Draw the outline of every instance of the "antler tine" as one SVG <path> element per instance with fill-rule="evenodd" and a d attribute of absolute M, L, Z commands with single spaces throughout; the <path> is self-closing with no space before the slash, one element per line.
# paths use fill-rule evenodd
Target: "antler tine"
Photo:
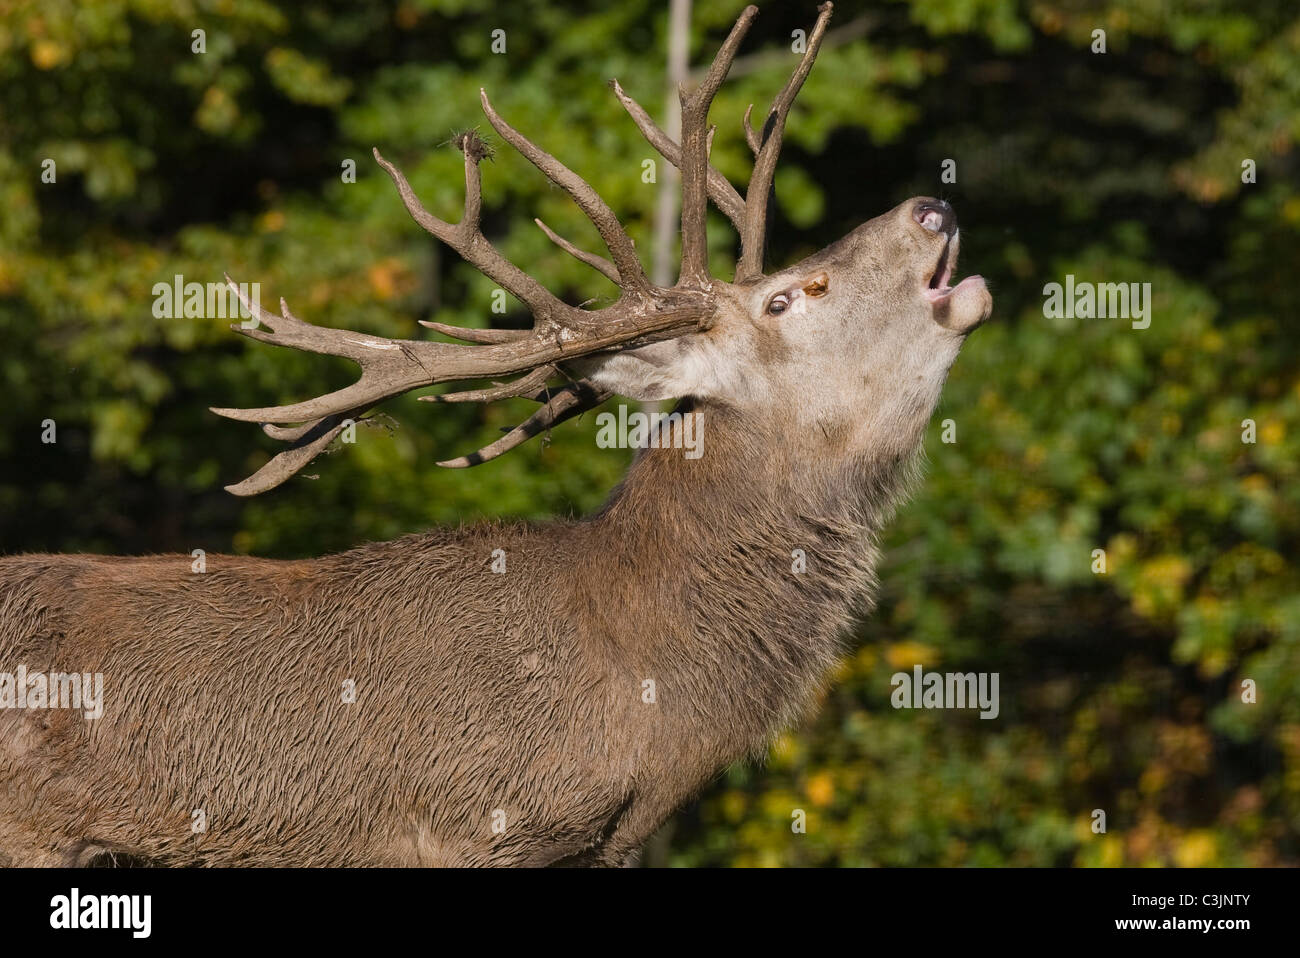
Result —
<path fill-rule="evenodd" d="M 578 260 L 596 269 L 617 285 L 622 285 L 620 273 L 615 265 L 599 255 L 583 251 L 551 230 L 541 219 L 535 217 L 534 222 L 552 242 Z"/>
<path fill-rule="evenodd" d="M 745 8 L 720 48 L 704 78 L 694 92 L 679 91 L 682 108 L 682 210 L 681 214 L 682 242 L 682 266 L 679 284 L 701 287 L 708 286 L 707 212 L 708 126 L 707 117 L 711 103 L 727 74 L 743 39 L 758 12 L 757 7 L 750 5 Z M 748 223 L 752 217 L 747 199 L 744 221 Z"/>
<path fill-rule="evenodd" d="M 332 415 L 293 429 L 279 429 L 269 424 L 263 428 L 271 436 L 293 442 L 290 447 L 277 454 L 252 475 L 240 482 L 225 486 L 226 491 L 241 497 L 253 496 L 276 488 L 307 465 L 322 452 L 346 426 L 349 420 L 355 420 L 361 410 L 351 410 L 346 413 Z"/>
<path fill-rule="evenodd" d="M 317 353 L 343 355 L 358 361 L 365 346 L 365 336 L 359 340 L 327 343 L 328 331 L 304 322 L 293 315 L 284 299 L 280 299 L 281 313 L 278 317 L 262 308 L 259 301 L 252 300 L 228 274 L 223 274 L 227 287 L 231 289 L 250 316 L 257 320 L 251 328 L 240 323 L 231 324 L 231 328 L 242 335 L 255 340 L 288 346 Z"/>
<path fill-rule="evenodd" d="M 489 122 L 500 135 L 553 182 L 566 190 L 596 227 L 609 250 L 620 277 L 620 286 L 628 292 L 645 294 L 651 286 L 638 259 L 633 243 L 611 209 L 587 182 L 550 154 L 533 143 L 500 117 L 493 108 L 484 89 L 480 91 L 482 107 Z"/>
<path fill-rule="evenodd" d="M 542 407 L 500 439 L 468 455 L 445 461 L 439 461 L 437 465 L 448 468 L 465 468 L 489 461 L 520 445 L 537 434 L 601 404 L 613 395 L 612 391 L 603 389 L 586 380 L 578 380 L 557 389 Z"/>
<path fill-rule="evenodd" d="M 514 381 L 489 388 L 418 397 L 420 401 L 440 403 L 489 402 L 507 398 L 512 398 L 533 395 L 545 385 L 547 379 L 560 374 L 556 366 L 548 364 L 540 367 Z"/>
<path fill-rule="evenodd" d="M 481 189 L 480 162 L 489 155 L 488 148 L 475 132 L 469 131 L 458 136 L 454 144 L 464 153 L 466 193 L 464 213 L 460 222 L 452 225 L 428 213 L 400 169 L 385 159 L 376 148 L 372 151 L 376 160 L 393 180 L 408 212 L 421 227 L 450 246 L 464 259 L 524 303 L 539 322 L 571 322 L 580 311 L 560 301 L 536 280 L 507 260 L 483 235 L 480 229 Z"/>
<path fill-rule="evenodd" d="M 746 193 L 744 225 L 741 232 L 742 251 L 735 278 L 736 282 L 743 282 L 762 275 L 766 235 L 768 204 L 788 112 L 812 67 L 834 8 L 830 1 L 819 5 L 819 14 L 800 62 L 781 93 L 774 99 L 765 122 L 761 138 L 753 137 L 747 114 L 745 124 L 751 149 L 758 140 L 755 164 Z"/>
<path fill-rule="evenodd" d="M 747 143 L 750 148 L 756 159 L 761 149 L 761 143 L 758 135 L 754 130 L 751 123 L 751 117 L 754 106 L 751 102 L 747 107 L 742 119 L 742 123 Z M 743 222 L 740 227 L 743 228 Z"/>
<path fill-rule="evenodd" d="M 428 320 L 418 320 L 419 324 L 447 336 L 471 343 L 480 344 L 495 344 L 512 342 L 528 338 L 531 334 L 531 330 L 521 329 L 481 329 L 456 326 Z"/>
<path fill-rule="evenodd" d="M 643 107 L 625 92 L 617 80 L 611 80 L 611 86 L 615 94 L 647 141 L 668 162 L 680 170 L 682 163 L 681 146 L 656 124 Z M 707 188 L 709 197 L 715 205 L 733 224 L 738 231 L 744 227 L 744 199 L 722 173 L 710 165 L 707 172 Z"/>

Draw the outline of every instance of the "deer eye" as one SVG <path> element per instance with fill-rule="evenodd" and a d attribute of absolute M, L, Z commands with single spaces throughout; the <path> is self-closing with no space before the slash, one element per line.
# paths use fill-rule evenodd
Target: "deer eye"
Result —
<path fill-rule="evenodd" d="M 776 315 L 785 311 L 790 306 L 790 299 L 786 294 L 780 293 L 773 297 L 768 306 L 767 311 L 769 314 Z"/>

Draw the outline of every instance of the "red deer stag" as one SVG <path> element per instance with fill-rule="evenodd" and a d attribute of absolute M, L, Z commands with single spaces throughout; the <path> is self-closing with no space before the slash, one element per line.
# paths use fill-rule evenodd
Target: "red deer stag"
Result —
<path fill-rule="evenodd" d="M 482 140 L 472 132 L 457 137 L 467 182 L 463 218 L 453 226 L 428 213 L 398 168 L 375 152 L 414 220 L 526 305 L 535 319 L 531 331 L 481 331 L 426 324 L 469 345 L 382 339 L 256 309 L 255 340 L 353 359 L 362 369 L 357 383 L 316 399 L 276 408 L 214 410 L 291 444 L 231 492 L 245 496 L 269 490 L 303 468 L 352 420 L 389 397 L 437 383 L 514 377 L 509 383 L 425 398 L 446 403 L 530 396 L 541 408 L 497 443 L 441 466 L 481 464 L 615 393 L 641 400 L 681 399 L 680 411 L 708 428 L 702 456 L 685 456 L 676 435 L 689 421 L 670 418 L 657 448 L 644 448 L 604 508 L 586 520 L 436 530 L 305 562 L 212 555 L 199 575 L 188 556 L 121 557 L 20 555 L 0 559 L 0 672 L 103 674 L 102 718 L 69 709 L 0 708 L 0 858 L 12 864 L 80 864 L 109 852 L 171 865 L 524 865 L 625 863 L 674 811 L 731 762 L 762 753 L 774 734 L 806 712 L 836 665 L 845 631 L 872 599 L 878 535 L 914 474 L 923 433 L 964 337 L 988 317 L 993 302 L 979 276 L 950 286 L 960 240 L 952 208 L 933 198 L 912 198 L 787 270 L 763 273 L 768 206 L 787 114 L 817 55 L 832 9 L 824 3 L 800 61 L 758 131 L 743 123 L 756 163 L 744 197 L 710 163 L 708 110 L 758 10 L 744 10 L 699 85 L 682 93 L 682 142 L 674 142 L 616 82 L 612 88 L 648 141 L 681 172 L 681 270 L 675 287 L 652 285 L 615 214 L 584 180 L 500 117 L 484 93 L 481 105 L 494 131 L 572 197 L 599 230 L 610 259 L 580 250 L 539 223 L 551 239 L 619 284 L 619 300 L 595 311 L 567 305 L 500 254 L 480 230 Z M 705 204 L 710 201 L 737 226 L 742 251 L 731 283 L 709 275 Z"/>

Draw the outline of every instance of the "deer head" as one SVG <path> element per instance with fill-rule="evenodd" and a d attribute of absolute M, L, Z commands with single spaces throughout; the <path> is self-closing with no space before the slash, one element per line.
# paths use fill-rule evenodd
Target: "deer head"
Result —
<path fill-rule="evenodd" d="M 438 464 L 449 467 L 477 466 L 618 392 L 639 399 L 681 398 L 723 405 L 755 421 L 783 418 L 783 433 L 815 455 L 849 454 L 896 440 L 900 454 L 922 430 L 962 341 L 991 311 L 991 296 L 977 275 L 951 287 L 960 241 L 955 215 L 947 203 L 926 197 L 909 200 L 792 267 L 767 276 L 763 271 L 769 201 L 787 115 L 817 55 L 831 15 L 832 3 L 823 3 L 799 64 L 771 106 L 761 130 L 754 130 L 747 110 L 742 124 L 756 162 L 744 198 L 709 162 L 709 109 L 758 10 L 745 8 L 698 87 L 682 92 L 682 142 L 671 139 L 614 80 L 612 89 L 645 137 L 682 175 L 682 267 L 677 285 L 667 289 L 650 283 L 617 216 L 584 180 L 501 118 L 481 91 L 482 109 L 495 132 L 571 196 L 600 232 L 610 259 L 580 250 L 536 220 L 549 239 L 620 286 L 618 301 L 599 310 L 568 306 L 502 256 L 480 231 L 481 184 L 479 165 L 490 151 L 474 132 L 453 141 L 464 156 L 466 198 L 462 220 L 450 225 L 426 211 L 399 169 L 374 151 L 415 221 L 527 306 L 535 320 L 531 331 L 463 329 L 425 320 L 421 324 L 472 345 L 395 340 L 310 325 L 294 317 L 283 300 L 279 317 L 252 303 L 227 279 L 259 324 L 231 328 L 257 340 L 353 359 L 363 370 L 357 383 L 323 397 L 280 407 L 212 410 L 228 418 L 261 423 L 268 434 L 291 444 L 251 477 L 226 489 L 247 496 L 274 488 L 309 463 L 345 426 L 386 398 L 439 383 L 516 376 L 487 388 L 419 397 L 430 402 L 483 402 L 528 396 L 542 407 L 500 440 L 474 453 Z M 709 275 L 705 206 L 709 200 L 733 222 L 740 236 L 741 254 L 731 283 Z"/>
<path fill-rule="evenodd" d="M 901 452 L 930 417 L 947 373 L 966 335 L 988 317 L 992 298 L 978 275 L 950 286 L 961 240 L 951 206 L 939 200 L 917 197 L 868 222 L 820 252 L 783 271 L 735 283 L 713 282 L 717 305 L 711 328 L 666 341 L 578 363 L 593 383 L 623 395 L 648 400 L 690 396 L 697 404 L 720 403 L 755 419 L 781 417 L 791 421 L 781 433 L 797 444 L 802 436 L 812 451 L 850 453 L 889 444 L 896 437 Z"/>

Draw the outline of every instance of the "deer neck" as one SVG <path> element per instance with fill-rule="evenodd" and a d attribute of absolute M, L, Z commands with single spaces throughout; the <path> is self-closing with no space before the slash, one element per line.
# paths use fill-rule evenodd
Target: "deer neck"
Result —
<path fill-rule="evenodd" d="M 824 442 L 836 443 L 833 429 L 814 437 L 779 419 L 754 420 L 724 407 L 701 405 L 693 410 L 704 419 L 702 455 L 692 460 L 675 448 L 648 449 L 639 455 L 621 486 L 587 527 L 594 539 L 583 577 L 585 608 L 599 610 L 596 627 L 663 687 L 676 690 L 676 701 L 708 718 L 708 728 L 724 713 L 740 725 L 726 734 L 745 740 L 748 748 L 761 748 L 775 728 L 794 719 L 809 705 L 837 662 L 845 631 L 871 603 L 879 533 L 912 476 L 920 435 L 907 437 L 904 449 L 878 447 L 874 455 L 842 449 L 828 456 Z"/>

